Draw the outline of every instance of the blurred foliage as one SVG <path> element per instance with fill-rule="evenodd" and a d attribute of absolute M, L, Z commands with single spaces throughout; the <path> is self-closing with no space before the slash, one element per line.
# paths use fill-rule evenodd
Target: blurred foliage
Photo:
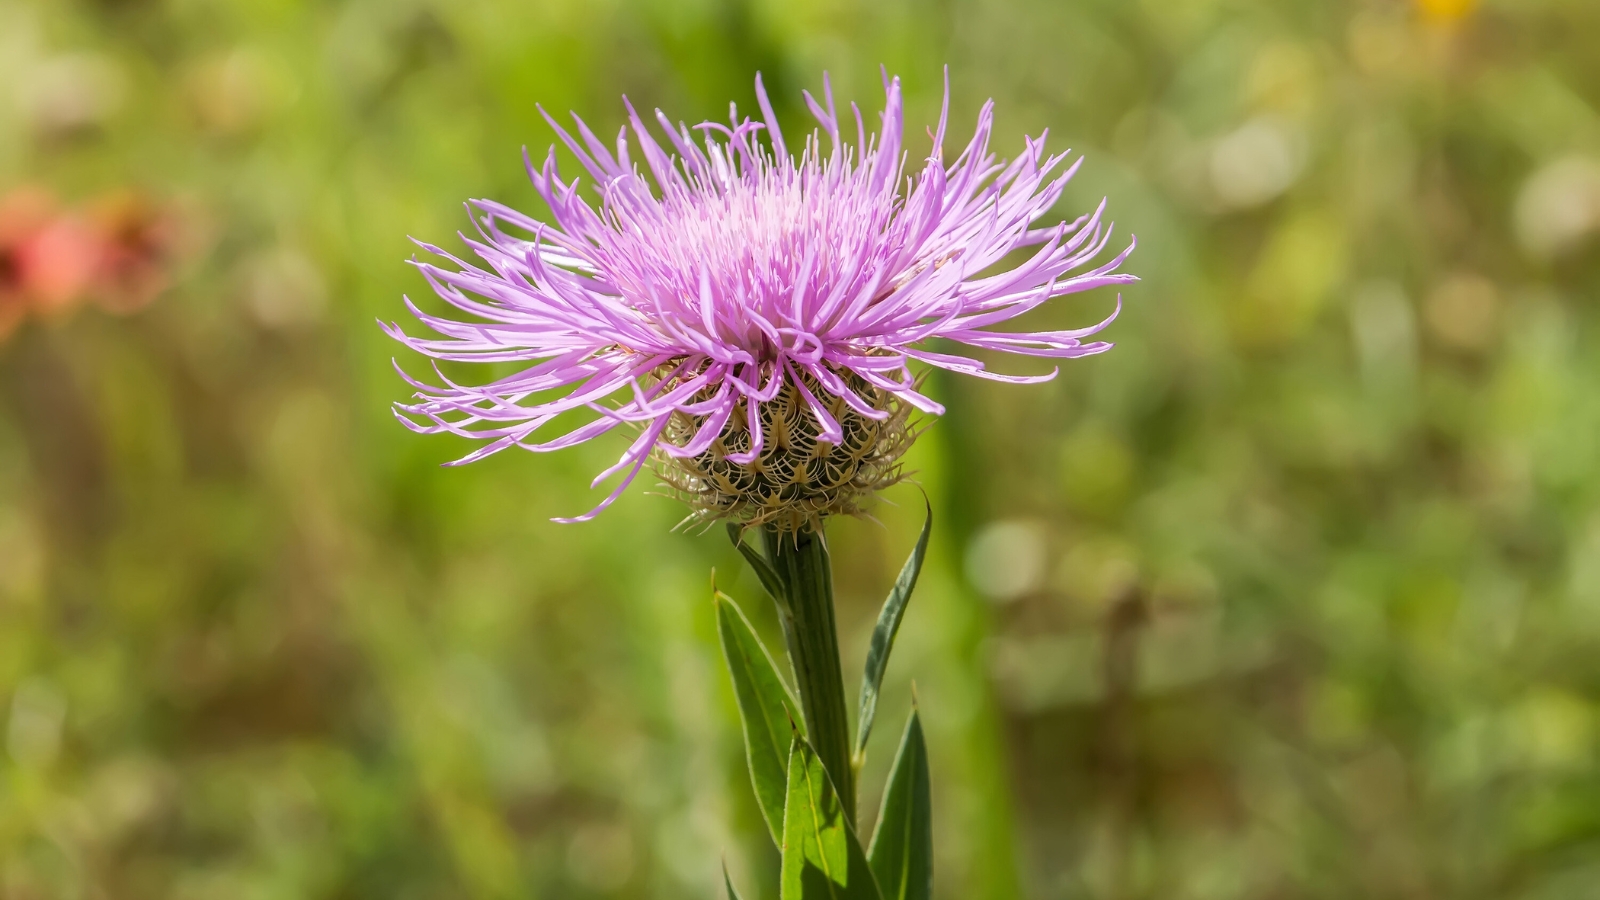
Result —
<path fill-rule="evenodd" d="M 1003 151 L 1045 128 L 1089 157 L 1060 216 L 1109 197 L 1119 226 L 1142 239 L 1112 354 L 1072 364 L 1044 388 L 936 380 L 950 411 L 913 451 L 941 522 L 886 685 L 885 708 L 904 709 L 916 675 L 934 774 L 937 890 L 947 898 L 1581 898 L 1600 885 L 1600 150 L 1600 5 L 1590 0 L 883 0 L 870 4 L 765 0 L 0 0 L 0 193 L 49 191 L 69 223 L 105 221 L 105 197 L 146 212 L 107 231 L 136 276 L 138 302 L 38 305 L 39 242 L 0 233 L 0 304 L 15 304 L 0 358 L 0 895 L 7 899 L 717 897 L 721 855 L 746 887 L 776 883 L 776 862 L 743 770 L 732 691 L 718 666 L 709 567 L 777 645 L 759 587 L 722 536 L 670 533 L 681 510 L 639 491 L 589 526 L 552 525 L 593 502 L 585 486 L 620 444 L 440 469 L 463 445 L 406 434 L 386 410 L 405 391 L 374 319 L 402 317 L 401 294 L 425 295 L 405 235 L 440 241 L 468 223 L 459 202 L 484 195 L 534 209 L 518 155 L 552 141 L 535 107 L 580 109 L 601 133 L 621 123 L 620 93 L 694 122 L 752 102 L 757 68 L 798 126 L 798 91 L 831 70 L 838 91 L 876 109 L 879 62 L 907 78 L 909 134 L 937 116 L 941 64 L 950 63 L 956 137 L 993 95 Z M 876 608 L 920 526 L 920 497 L 905 486 L 869 521 L 834 524 L 846 658 L 863 655 Z M 1039 310 L 1039 323 L 1081 324 L 1106 313 L 1111 296 Z M 875 734 L 865 784 L 881 786 L 895 735 Z"/>

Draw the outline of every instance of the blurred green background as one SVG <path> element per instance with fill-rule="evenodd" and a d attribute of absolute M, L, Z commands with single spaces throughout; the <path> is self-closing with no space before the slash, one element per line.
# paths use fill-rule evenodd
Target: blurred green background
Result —
<path fill-rule="evenodd" d="M 518 154 L 553 141 L 535 108 L 579 109 L 602 135 L 621 124 L 620 94 L 692 122 L 753 106 L 752 76 L 762 70 L 790 129 L 804 128 L 798 93 L 830 70 L 838 93 L 877 110 L 880 62 L 907 80 L 909 135 L 937 118 L 942 64 L 950 64 L 956 141 L 994 96 L 1001 154 L 1042 130 L 1089 157 L 1056 215 L 1070 218 L 1108 194 L 1120 232 L 1141 238 L 1114 350 L 1035 388 L 936 378 L 950 413 L 922 438 L 911 461 L 937 512 L 933 557 L 903 631 L 861 804 L 871 811 L 915 677 L 935 773 L 937 889 L 943 898 L 1531 898 L 1600 897 L 1600 5 L 1590 0 L 878 0 L 870 4 L 768 0 L 0 0 L 0 248 L 0 756 L 0 896 L 8 900 L 719 897 L 722 857 L 750 896 L 772 898 L 776 861 L 751 797 L 710 607 L 710 568 L 776 642 L 774 615 L 723 536 L 670 533 L 681 508 L 637 489 L 594 524 L 550 524 L 590 507 L 589 478 L 620 452 L 622 436 L 551 456 L 506 453 L 465 469 L 440 469 L 466 442 L 409 435 L 387 409 L 407 393 L 374 320 L 404 317 L 401 294 L 426 299 L 407 234 L 445 243 L 468 222 L 460 202 L 485 195 L 537 212 Z M 875 610 L 919 527 L 920 494 L 903 485 L 866 521 L 832 526 L 851 691 Z M 1032 321 L 1055 328 L 1095 321 L 1115 300 L 1095 295 L 1059 302 Z M 117 251 L 110 275 L 72 274 L 84 233 Z M 54 195 L 52 245 L 24 213 Z"/>

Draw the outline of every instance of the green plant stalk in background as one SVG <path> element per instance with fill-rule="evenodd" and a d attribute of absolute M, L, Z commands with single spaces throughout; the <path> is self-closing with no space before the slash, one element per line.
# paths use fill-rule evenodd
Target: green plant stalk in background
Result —
<path fill-rule="evenodd" d="M 875 627 L 864 670 L 856 742 L 852 745 L 846 708 L 834 610 L 831 565 L 821 527 L 788 534 L 766 529 L 766 555 L 744 543 L 739 528 L 730 525 L 729 535 L 777 604 L 800 697 L 795 701 L 772 659 L 735 602 L 716 591 L 719 634 L 738 703 L 753 787 L 768 829 L 781 854 L 779 900 L 924 900 L 931 896 L 932 850 L 929 773 L 925 742 L 917 710 L 913 707 L 892 768 L 869 850 L 857 836 L 855 781 L 864 760 L 890 651 L 926 553 L 931 526 L 931 511 L 918 541 L 889 594 Z M 729 880 L 728 897 L 738 897 Z"/>

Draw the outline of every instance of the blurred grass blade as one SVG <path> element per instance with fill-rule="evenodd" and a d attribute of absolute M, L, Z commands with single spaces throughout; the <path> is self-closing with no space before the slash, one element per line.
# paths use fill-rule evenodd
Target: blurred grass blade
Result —
<path fill-rule="evenodd" d="M 864 761 L 868 740 L 874 720 L 879 693 L 891 650 L 908 602 L 918 579 L 930 538 L 932 519 L 931 504 L 928 504 L 925 522 L 916 545 L 903 566 L 884 604 L 873 633 L 867 657 L 859 704 L 859 717 L 853 763 L 858 769 Z"/>
<path fill-rule="evenodd" d="M 727 900 L 742 900 L 731 881 L 731 877 L 728 871 L 725 859 L 723 865 L 725 881 Z"/>
<path fill-rule="evenodd" d="M 789 753 L 780 876 L 780 900 L 882 900 L 872 873 L 850 821 L 822 763 L 805 739 L 796 733 Z"/>
<path fill-rule="evenodd" d="M 918 712 L 913 706 L 889 779 L 868 857 L 870 865 L 885 900 L 927 900 L 931 897 L 932 855 L 930 781 L 925 742 Z"/>
<path fill-rule="evenodd" d="M 759 805 L 775 844 L 781 846 L 787 776 L 788 754 L 787 747 L 802 721 L 797 703 L 782 680 L 772 658 L 737 605 L 724 594 L 715 593 L 719 634 L 724 656 L 733 682 L 741 716 L 748 764 Z"/>
<path fill-rule="evenodd" d="M 782 580 L 769 561 L 758 551 L 743 540 L 741 529 L 736 525 L 728 524 L 728 533 L 733 543 L 755 572 L 762 585 L 781 608 L 787 608 L 788 601 Z"/>

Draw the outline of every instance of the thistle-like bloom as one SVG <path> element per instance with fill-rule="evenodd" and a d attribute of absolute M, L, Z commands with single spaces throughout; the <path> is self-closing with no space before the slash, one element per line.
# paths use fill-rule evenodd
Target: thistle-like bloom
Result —
<path fill-rule="evenodd" d="M 1087 341 L 1115 317 L 1081 329 L 1009 333 L 992 329 L 1056 297 L 1137 279 L 1116 271 L 1134 245 L 1096 266 L 1112 232 L 1099 209 L 1074 221 L 1039 227 L 1082 160 L 1063 168 L 1067 154 L 1045 154 L 1045 136 L 1029 140 L 1009 164 L 989 153 L 994 103 L 983 105 L 973 138 L 952 162 L 944 156 L 949 86 L 929 156 L 906 177 L 900 82 L 885 77 L 886 105 L 870 138 L 855 104 L 852 146 L 824 76 L 823 100 L 803 94 L 817 123 L 797 160 L 789 153 L 758 75 L 755 88 L 762 117 L 687 127 L 655 112 L 670 149 L 659 143 L 633 106 L 612 150 L 575 116 L 576 137 L 545 116 L 594 181 L 595 206 L 558 173 L 553 146 L 541 168 L 525 157 L 529 178 L 552 212 L 547 224 L 491 200 L 474 200 L 477 237 L 461 236 L 480 260 L 475 264 L 419 242 L 450 265 L 415 262 L 439 296 L 477 321 L 456 321 L 407 307 L 439 337 L 413 338 L 391 323 L 387 333 L 417 351 L 441 360 L 528 364 L 517 374 L 480 386 L 459 385 L 435 370 L 442 387 L 406 378 L 420 393 L 396 412 L 413 431 L 452 433 L 486 441 L 457 465 L 515 446 L 539 453 L 573 446 L 628 424 L 639 432 L 618 460 L 594 480 L 623 476 L 597 508 L 570 521 L 587 521 L 613 502 L 653 456 L 664 479 L 704 517 L 797 529 L 833 512 L 857 513 L 861 499 L 899 477 L 898 459 L 910 442 L 909 413 L 941 414 L 943 407 L 922 393 L 911 362 L 1016 384 L 1052 378 L 994 374 L 980 360 L 927 347 L 930 341 L 1035 357 L 1074 358 L 1108 350 L 1110 343 Z M 1027 258 L 998 268 L 1022 247 Z"/>

